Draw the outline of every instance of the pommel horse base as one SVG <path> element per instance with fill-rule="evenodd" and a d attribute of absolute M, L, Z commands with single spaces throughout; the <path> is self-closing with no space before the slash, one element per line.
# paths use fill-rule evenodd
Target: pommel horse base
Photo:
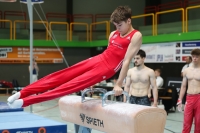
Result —
<path fill-rule="evenodd" d="M 108 133 L 163 133 L 164 131 L 165 124 L 166 120 L 166 113 L 163 109 L 152 107 L 132 104 L 126 103 L 108 103 L 111 101 L 107 101 L 107 104 L 102 105 L 102 100 L 100 99 L 96 99 L 86 98 L 85 102 L 84 99 L 79 96 L 64 96 L 66 97 L 62 97 L 59 101 L 59 106 L 61 114 L 62 119 L 68 122 L 74 123 L 82 126 L 97 130 Z M 104 101 L 106 97 L 104 94 Z"/>

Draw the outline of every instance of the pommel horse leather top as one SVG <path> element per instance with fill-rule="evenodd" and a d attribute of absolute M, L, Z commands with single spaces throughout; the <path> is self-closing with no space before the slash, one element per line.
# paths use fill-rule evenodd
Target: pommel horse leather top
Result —
<path fill-rule="evenodd" d="M 103 107 L 102 108 L 102 103 L 101 99 L 92 99 L 82 103 L 81 101 L 81 97 L 79 96 L 64 96 L 66 97 L 62 97 L 59 101 L 59 106 L 61 114 L 62 119 L 66 121 L 94 129 L 108 133 L 163 133 L 164 131 L 165 124 L 166 120 L 166 112 L 162 109 L 151 107 L 139 105 L 124 103 L 110 103 Z"/>

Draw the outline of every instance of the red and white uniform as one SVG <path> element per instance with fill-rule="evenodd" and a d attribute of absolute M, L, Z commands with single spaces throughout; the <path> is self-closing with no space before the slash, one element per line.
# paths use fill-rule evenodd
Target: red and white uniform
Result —
<path fill-rule="evenodd" d="M 120 38 L 120 34 L 117 30 L 110 39 L 109 44 L 107 48 L 102 54 L 92 57 L 74 65 L 70 67 L 56 72 L 48 75 L 41 79 L 29 85 L 20 91 L 21 94 L 20 99 L 23 99 L 24 102 L 23 107 L 36 103 L 49 100 L 56 98 L 82 90 L 99 82 L 103 80 L 105 80 L 111 77 L 121 68 L 125 54 L 130 43 L 132 37 L 137 31 L 138 30 L 134 30 L 126 36 L 122 38 L 121 36 Z M 40 92 L 45 92 L 41 94 L 37 95 L 33 95 L 31 94 L 42 93 Z M 47 92 L 46 93 L 47 90 L 51 90 Z"/>
<path fill-rule="evenodd" d="M 186 102 L 184 112 L 184 118 L 183 129 L 182 133 L 190 133 L 191 128 L 193 120 L 194 118 L 194 123 L 195 127 L 194 129 L 194 133 L 200 133 L 200 94 L 189 95 L 189 93 L 186 97 Z"/>

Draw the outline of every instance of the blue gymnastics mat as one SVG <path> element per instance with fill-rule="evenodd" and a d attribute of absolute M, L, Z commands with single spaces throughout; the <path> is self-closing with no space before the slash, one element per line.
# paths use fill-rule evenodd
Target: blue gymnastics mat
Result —
<path fill-rule="evenodd" d="M 67 133 L 67 125 L 63 123 L 58 122 L 42 117 L 29 113 L 21 111 L 22 112 L 12 112 L 0 113 L 0 133 Z"/>
<path fill-rule="evenodd" d="M 3 112 L 10 112 L 23 111 L 24 109 L 23 108 L 19 108 L 13 109 L 8 106 L 7 103 L 3 102 L 0 102 L 0 113 Z"/>

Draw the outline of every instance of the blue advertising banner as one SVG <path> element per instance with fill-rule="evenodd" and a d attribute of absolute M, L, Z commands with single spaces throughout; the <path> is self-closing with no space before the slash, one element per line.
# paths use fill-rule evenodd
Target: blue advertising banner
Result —
<path fill-rule="evenodd" d="M 200 47 L 200 42 L 183 42 L 182 45 L 182 47 Z"/>

